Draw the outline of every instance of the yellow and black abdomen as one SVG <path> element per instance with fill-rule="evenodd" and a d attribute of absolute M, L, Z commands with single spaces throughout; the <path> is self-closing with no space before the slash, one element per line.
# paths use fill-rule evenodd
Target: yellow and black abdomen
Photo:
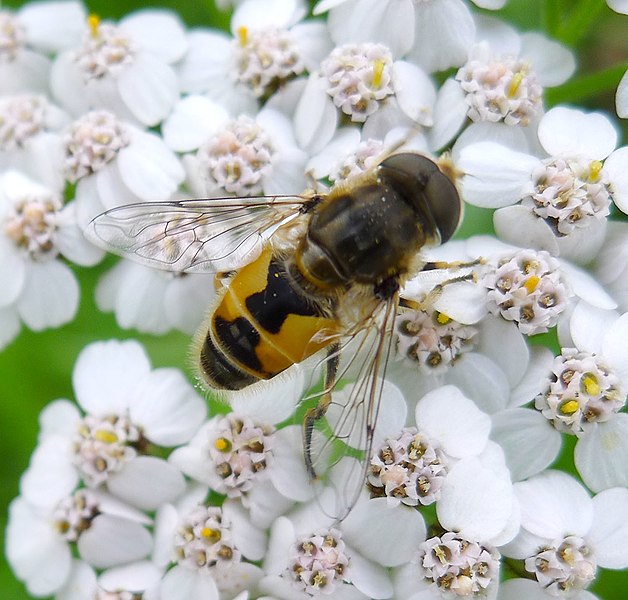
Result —
<path fill-rule="evenodd" d="M 239 270 L 230 283 L 220 303 L 211 316 L 209 326 L 200 348 L 200 369 L 205 380 L 213 388 L 235 390 L 241 389 L 261 379 L 269 379 L 294 364 L 302 361 L 327 345 L 324 335 L 315 336 L 324 330 L 330 333 L 334 331 L 336 323 L 333 317 L 323 314 L 322 308 L 312 302 L 294 286 L 286 275 L 284 261 L 273 257 L 272 250 L 268 247 L 255 261 Z"/>

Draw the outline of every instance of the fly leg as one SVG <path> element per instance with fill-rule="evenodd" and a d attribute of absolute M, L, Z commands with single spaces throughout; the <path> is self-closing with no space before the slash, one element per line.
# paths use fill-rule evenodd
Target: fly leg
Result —
<path fill-rule="evenodd" d="M 327 347 L 327 358 L 325 362 L 325 372 L 324 389 L 316 406 L 307 410 L 305 415 L 303 424 L 304 456 L 305 465 L 309 475 L 312 479 L 316 479 L 317 475 L 312 460 L 311 449 L 312 437 L 315 425 L 325 414 L 332 400 L 332 391 L 335 386 L 340 357 L 339 346 L 336 342 Z"/>

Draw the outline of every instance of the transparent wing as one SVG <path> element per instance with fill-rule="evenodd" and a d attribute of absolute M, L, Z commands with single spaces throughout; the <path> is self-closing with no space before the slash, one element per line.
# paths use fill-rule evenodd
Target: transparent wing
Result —
<path fill-rule="evenodd" d="M 321 399 L 327 393 L 331 393 L 331 400 L 324 419 L 325 423 L 318 425 L 312 436 L 311 445 L 305 447 L 306 461 L 311 463 L 312 470 L 320 480 L 319 501 L 324 512 L 338 521 L 346 517 L 364 489 L 381 405 L 386 369 L 391 353 L 393 336 L 391 335 L 398 308 L 398 298 L 394 297 L 380 304 L 371 316 L 339 343 L 340 364 L 335 381 L 327 388 L 309 398 Z M 326 361 L 334 360 L 334 356 L 329 356 Z"/>
<path fill-rule="evenodd" d="M 140 203 L 114 208 L 94 218 L 85 231 L 86 237 L 95 244 L 115 253 L 147 265 L 169 271 L 221 272 L 237 268 L 250 261 L 276 228 L 297 216 L 312 198 L 305 196 L 261 196 L 246 198 L 222 198 Z"/>

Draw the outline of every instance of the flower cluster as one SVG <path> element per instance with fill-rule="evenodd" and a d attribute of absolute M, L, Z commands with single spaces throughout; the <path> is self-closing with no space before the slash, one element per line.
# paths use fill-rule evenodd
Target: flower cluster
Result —
<path fill-rule="evenodd" d="M 566 83 L 576 72 L 575 51 L 543 32 L 522 32 L 476 8 L 499 10 L 506 0 L 320 0 L 310 11 L 305 0 L 233 0 L 229 33 L 205 27 L 189 29 L 174 12 L 154 9 L 137 11 L 116 22 L 101 19 L 76 0 L 44 1 L 0 11 L 0 297 L 0 349 L 14 341 L 23 325 L 36 332 L 70 323 L 79 308 L 84 269 L 96 267 L 106 254 L 83 235 L 98 214 L 121 207 L 133 226 L 110 239 L 133 237 L 135 257 L 99 268 L 94 301 L 123 328 L 159 335 L 174 329 L 196 336 L 197 355 L 212 350 L 206 311 L 220 299 L 246 313 L 246 318 L 211 322 L 245 356 L 282 356 L 277 376 L 240 360 L 225 361 L 216 377 L 270 378 L 208 399 L 176 368 L 154 368 L 140 342 L 109 340 L 85 345 L 71 373 L 75 401 L 56 399 L 41 412 L 36 448 L 9 509 L 5 556 L 30 596 L 70 600 L 116 598 L 184 600 L 304 600 L 324 596 L 347 600 L 404 600 L 596 598 L 589 590 L 604 570 L 628 568 L 628 417 L 624 409 L 628 387 L 628 295 L 623 276 L 628 268 L 628 230 L 620 213 L 628 213 L 628 154 L 611 115 L 548 102 L 548 89 Z M 373 169 L 399 152 L 421 154 L 458 193 L 461 206 L 439 206 L 427 175 L 413 202 L 425 247 L 371 289 L 360 280 L 324 297 L 320 328 L 311 336 L 305 307 L 315 309 L 320 278 L 292 257 L 315 206 L 331 187 L 348 191 L 356 181 L 381 193 Z M 249 328 L 257 300 L 274 307 L 273 277 L 289 280 L 296 299 L 266 332 Z M 380 246 L 399 233 L 383 222 L 376 240 L 355 239 L 338 218 L 333 232 L 345 246 Z M 466 206 L 465 234 L 439 245 L 440 223 Z M 571 473 L 553 469 L 567 435 L 575 438 Z M 213 222 L 202 199 L 184 219 L 175 209 L 192 198 L 219 198 Z M 628 76 L 617 88 L 616 113 L 628 116 Z M 159 202 L 173 210 L 168 220 L 146 222 Z M 474 229 L 474 214 L 492 218 L 490 231 Z M 269 257 L 263 282 L 249 262 Z M 300 358 L 298 345 L 332 349 Z M 210 241 L 219 239 L 218 259 L 209 255 Z M 625 2 L 607 0 L 610 8 L 625 13 Z M 164 271 L 145 265 L 163 255 Z M 253 237 L 244 226 L 260 217 Z M 180 270 L 182 252 L 195 254 Z M 185 232 L 171 243 L 171 230 Z"/>

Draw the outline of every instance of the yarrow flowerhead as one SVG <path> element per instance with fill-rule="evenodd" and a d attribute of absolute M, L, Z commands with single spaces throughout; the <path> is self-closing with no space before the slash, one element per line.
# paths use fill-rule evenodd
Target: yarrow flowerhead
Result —
<path fill-rule="evenodd" d="M 235 49 L 234 58 L 236 79 L 251 88 L 256 97 L 261 97 L 288 79 L 303 72 L 305 68 L 300 56 L 293 37 L 289 31 L 276 28 L 250 29 L 242 25 L 237 32 L 237 39 L 233 41 Z"/>
<path fill-rule="evenodd" d="M 586 589 L 595 578 L 597 566 L 593 559 L 591 550 L 586 544 L 585 540 L 578 536 L 569 536 L 561 540 L 557 541 L 550 547 L 543 548 L 534 556 L 525 559 L 525 570 L 534 575 L 541 586 L 550 596 L 559 597 L 566 597 L 580 590 Z"/>
<path fill-rule="evenodd" d="M 560 431 L 579 435 L 594 423 L 607 421 L 625 405 L 626 392 L 619 378 L 611 367 L 605 364 L 603 357 L 585 352 L 580 352 L 574 348 L 563 348 L 560 355 L 555 358 L 552 368 L 552 375 L 544 391 L 535 398 L 535 406 Z"/>
<path fill-rule="evenodd" d="M 197 154 L 200 170 L 211 184 L 239 196 L 251 196 L 263 193 L 263 178 L 271 172 L 274 149 L 270 138 L 260 125 L 248 116 L 241 116 L 226 125 L 223 130 L 211 137 L 199 150 Z"/>
<path fill-rule="evenodd" d="M 241 560 L 241 554 L 236 548 L 231 535 L 230 522 L 223 514 L 219 507 L 212 507 L 198 506 L 184 517 L 179 524 L 175 537 L 174 548 L 178 563 L 192 570 L 201 570 L 226 569 Z"/>
<path fill-rule="evenodd" d="M 461 354 L 474 349 L 474 340 L 478 331 L 475 327 L 458 323 L 443 313 L 436 311 L 413 310 L 405 313 L 399 318 L 397 328 L 397 352 L 399 356 L 417 364 L 422 371 L 434 373 L 442 373 L 454 364 Z"/>
<path fill-rule="evenodd" d="M 388 439 L 372 456 L 368 477 L 368 486 L 373 496 L 385 496 L 395 504 L 400 502 L 408 506 L 427 505 L 434 503 L 440 496 L 440 491 L 447 472 L 446 460 L 441 450 L 425 435 L 420 433 L 416 427 L 404 429 L 397 439 Z"/>
<path fill-rule="evenodd" d="M 66 159 L 65 168 L 68 179 L 72 182 L 103 169 L 105 165 L 114 159 L 119 151 L 130 144 L 129 135 L 124 125 L 113 113 L 103 110 L 89 112 L 78 120 L 73 123 L 64 137 L 64 142 Z"/>
<path fill-rule="evenodd" d="M 557 236 L 569 235 L 576 228 L 586 228 L 590 226 L 590 221 L 595 219 L 602 221 L 609 215 L 612 199 L 609 181 L 604 172 L 601 161 L 581 158 L 570 158 L 558 157 L 544 162 L 543 167 L 536 169 L 533 175 L 534 190 L 523 198 L 522 205 L 531 208 L 535 214 L 546 221 Z"/>
<path fill-rule="evenodd" d="M 456 77 L 466 95 L 465 99 L 468 106 L 468 116 L 473 121 L 503 122 L 508 125 L 528 125 L 540 110 L 542 103 L 542 89 L 534 72 L 526 61 L 510 57 L 499 58 L 477 53 L 458 72 Z"/>
<path fill-rule="evenodd" d="M 333 594 L 339 583 L 345 580 L 350 561 L 345 552 L 345 545 L 340 531 L 335 528 L 302 538 L 291 548 L 288 566 L 284 576 L 294 582 L 294 587 L 312 596 L 321 594 L 328 595 Z"/>
<path fill-rule="evenodd" d="M 390 51 L 384 46 L 380 44 L 347 44 L 332 51 L 330 55 L 321 65 L 321 75 L 327 79 L 327 92 L 332 98 L 335 105 L 339 108 L 355 122 L 364 122 L 368 116 L 374 113 L 385 98 L 393 94 L 391 67 L 393 60 Z"/>
<path fill-rule="evenodd" d="M 495 268 L 484 276 L 483 283 L 488 289 L 487 301 L 489 311 L 517 324 L 521 332 L 527 335 L 532 335 L 545 332 L 556 324 L 559 316 L 567 307 L 567 301 L 570 295 L 569 290 L 561 277 L 558 261 L 545 251 L 521 250 L 511 257 L 501 259 Z"/>
<path fill-rule="evenodd" d="M 441 597 L 449 599 L 464 597 L 474 598 L 484 596 L 490 587 L 497 585 L 500 567 L 500 556 L 496 549 L 487 545 L 465 539 L 452 532 L 448 532 L 440 537 L 433 537 L 422 544 L 418 560 L 427 581 L 432 582 L 439 590 Z"/>

